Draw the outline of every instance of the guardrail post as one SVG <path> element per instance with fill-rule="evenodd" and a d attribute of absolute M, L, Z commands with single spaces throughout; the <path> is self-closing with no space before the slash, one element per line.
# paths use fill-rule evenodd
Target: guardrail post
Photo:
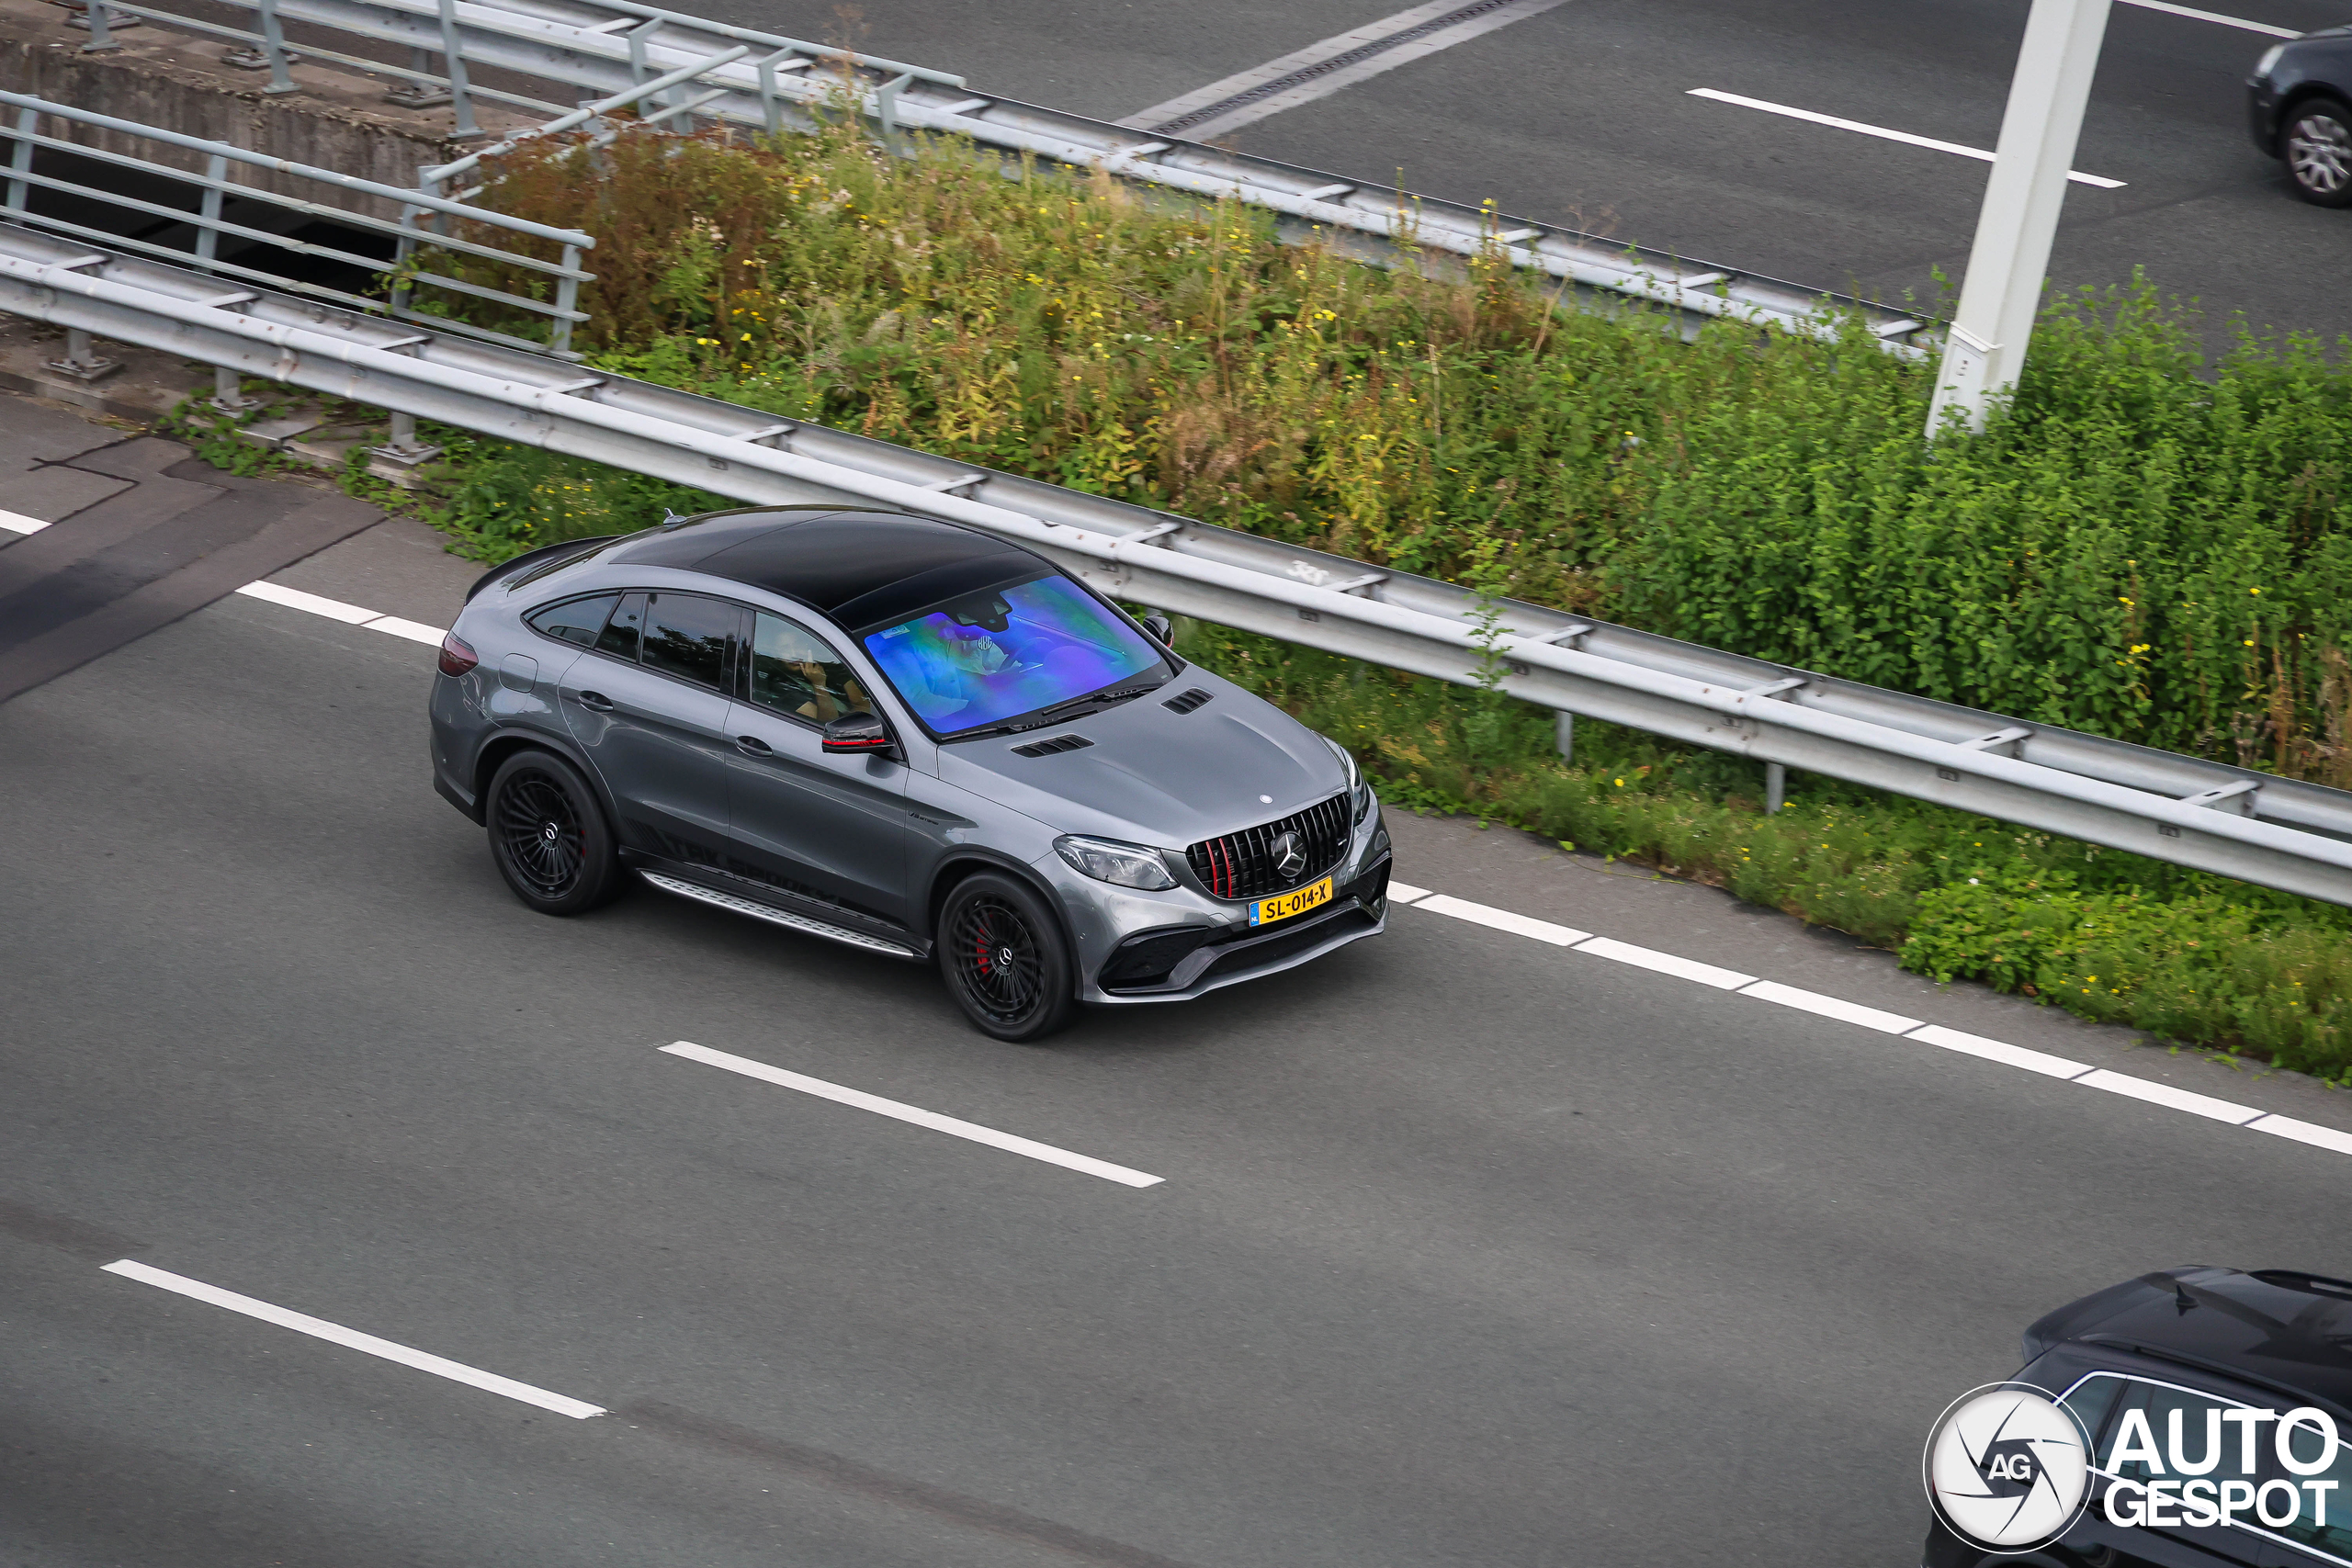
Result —
<path fill-rule="evenodd" d="M 263 400 L 247 398 L 243 395 L 240 372 L 231 367 L 223 366 L 215 367 L 215 392 L 209 402 L 210 406 L 221 412 L 232 415 L 241 413 L 260 406 Z"/>
<path fill-rule="evenodd" d="M 7 211 L 17 212 L 25 211 L 29 184 L 23 176 L 29 172 L 34 149 L 31 138 L 37 131 L 40 111 L 24 107 L 17 112 L 16 127 L 17 134 L 9 166 L 12 176 L 7 185 L 6 205 Z"/>
<path fill-rule="evenodd" d="M 771 138 L 780 137 L 783 130 L 782 110 L 777 93 L 776 67 L 779 61 L 788 56 L 793 51 L 784 51 L 764 58 L 758 62 L 757 71 L 765 132 Z"/>
<path fill-rule="evenodd" d="M 453 96 L 447 87 L 418 79 L 390 88 L 385 95 L 386 101 L 398 107 L 419 110 L 451 103 Z M 422 46 L 413 46 L 411 51 L 410 68 L 421 76 L 429 74 L 431 51 Z"/>
<path fill-rule="evenodd" d="M 414 414 L 395 411 L 390 412 L 389 438 L 385 446 L 369 449 L 369 474 L 405 488 L 414 488 L 420 483 L 416 471 L 441 456 L 443 448 L 419 441 Z"/>
<path fill-rule="evenodd" d="M 117 51 L 122 47 L 110 38 L 109 25 L 130 25 L 134 19 L 124 14 L 113 13 L 99 0 L 85 0 L 82 11 L 82 24 L 90 33 L 90 40 L 81 47 L 79 52 L 89 54 Z"/>
<path fill-rule="evenodd" d="M 1572 763 L 1574 756 L 1574 733 L 1575 715 L 1566 710 L 1557 710 L 1555 716 L 1555 749 L 1564 762 Z"/>
<path fill-rule="evenodd" d="M 482 134 L 476 122 L 453 0 L 440 0 L 439 12 L 445 67 L 455 114 L 454 138 L 468 139 Z"/>
<path fill-rule="evenodd" d="M 233 48 L 222 56 L 223 63 L 243 70 L 269 70 L 271 83 L 261 90 L 266 95 L 277 96 L 299 90 L 288 75 L 288 66 L 302 57 L 286 49 L 277 9 L 277 0 L 258 0 L 257 7 L 262 33 L 262 48 Z"/>
<path fill-rule="evenodd" d="M 214 153 L 208 160 L 206 174 L 208 184 L 200 200 L 198 232 L 194 250 L 198 270 L 209 274 L 212 269 L 210 264 L 216 257 L 220 219 L 228 172 L 228 158 Z"/>
<path fill-rule="evenodd" d="M 94 383 L 122 369 L 122 362 L 100 355 L 96 351 L 92 333 L 85 329 L 69 328 L 67 334 L 67 352 L 62 359 L 46 362 L 46 368 L 84 383 Z"/>
<path fill-rule="evenodd" d="M 1766 807 L 1767 814 L 1776 814 L 1784 805 L 1786 772 L 1785 765 L 1779 762 L 1766 762 L 1765 767 Z"/>
<path fill-rule="evenodd" d="M 898 96 L 912 80 L 911 73 L 904 73 L 875 89 L 876 117 L 885 144 L 896 151 L 897 115 L 896 108 Z"/>
<path fill-rule="evenodd" d="M 569 355 L 572 324 L 571 314 L 576 308 L 578 278 L 567 275 L 579 269 L 580 251 L 576 245 L 565 244 L 560 256 L 568 274 L 559 278 L 556 292 L 556 314 L 553 319 L 550 338 L 551 348 L 559 355 Z"/>

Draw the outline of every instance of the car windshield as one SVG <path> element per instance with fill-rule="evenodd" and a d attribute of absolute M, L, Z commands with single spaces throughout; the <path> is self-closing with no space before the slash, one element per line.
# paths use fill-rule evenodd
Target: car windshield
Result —
<path fill-rule="evenodd" d="M 944 738 L 1000 725 L 1122 685 L 1157 683 L 1171 673 L 1157 648 L 1075 582 L 1056 573 L 1044 574 L 962 596 L 899 623 L 865 632 L 860 640 L 879 669 L 923 724 Z"/>

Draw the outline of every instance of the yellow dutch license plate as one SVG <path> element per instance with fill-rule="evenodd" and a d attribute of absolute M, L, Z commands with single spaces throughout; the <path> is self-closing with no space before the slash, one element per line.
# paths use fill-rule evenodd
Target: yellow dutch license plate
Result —
<path fill-rule="evenodd" d="M 1317 882 L 1286 894 L 1258 900 L 1250 908 L 1250 923 L 1252 927 L 1267 924 L 1295 916 L 1329 901 L 1333 895 L 1333 881 L 1327 876 Z"/>

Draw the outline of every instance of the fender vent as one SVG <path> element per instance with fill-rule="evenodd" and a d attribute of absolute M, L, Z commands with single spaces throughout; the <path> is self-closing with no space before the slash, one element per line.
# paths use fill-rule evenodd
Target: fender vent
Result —
<path fill-rule="evenodd" d="M 1188 714 L 1211 700 L 1212 694 L 1201 689 L 1194 688 L 1165 702 L 1164 706 L 1179 714 Z"/>
<path fill-rule="evenodd" d="M 1091 747 L 1094 742 L 1077 734 L 1067 734 L 1012 748 L 1013 755 L 1035 758 Z"/>

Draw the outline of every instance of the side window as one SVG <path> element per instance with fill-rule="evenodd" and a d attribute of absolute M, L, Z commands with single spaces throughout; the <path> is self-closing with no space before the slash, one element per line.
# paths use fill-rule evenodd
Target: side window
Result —
<path fill-rule="evenodd" d="M 790 619 L 762 611 L 755 614 L 751 675 L 752 699 L 763 706 L 823 725 L 850 713 L 871 710 L 872 705 L 864 687 L 828 644 Z"/>
<path fill-rule="evenodd" d="M 660 592 L 648 594 L 641 661 L 645 666 L 723 692 L 728 689 L 729 656 L 741 615 L 738 605 L 701 595 Z"/>
<path fill-rule="evenodd" d="M 564 602 L 535 611 L 525 617 L 529 625 L 543 633 L 581 647 L 594 647 L 619 595 L 614 592 Z"/>
<path fill-rule="evenodd" d="M 626 593 L 608 620 L 595 644 L 597 650 L 633 662 L 638 660 L 647 595 L 639 591 Z"/>
<path fill-rule="evenodd" d="M 2112 1373 L 2095 1372 L 2084 1378 L 2062 1396 L 2062 1403 L 2070 1409 L 2083 1424 L 2097 1452 L 2106 1452 L 2102 1438 L 2108 1420 L 2126 1385 L 2125 1380 Z"/>

